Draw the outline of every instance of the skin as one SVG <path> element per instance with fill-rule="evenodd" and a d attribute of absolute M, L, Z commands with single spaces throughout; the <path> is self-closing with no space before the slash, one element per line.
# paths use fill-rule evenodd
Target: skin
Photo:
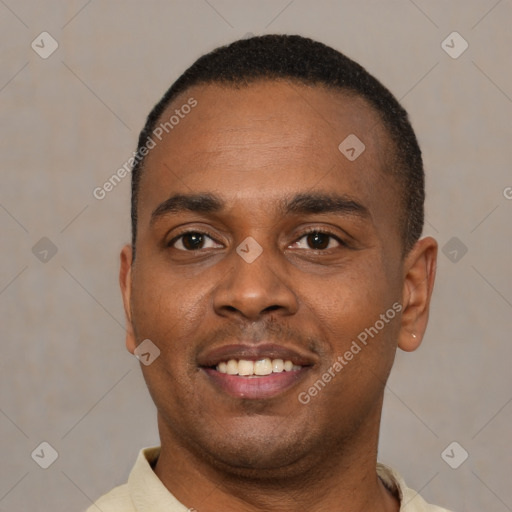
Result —
<path fill-rule="evenodd" d="M 240 88 L 205 85 L 189 88 L 168 107 L 169 114 L 193 96 L 199 104 L 149 153 L 141 181 L 135 261 L 129 244 L 122 249 L 120 279 L 127 320 L 127 348 L 131 353 L 147 337 L 162 351 L 158 359 L 141 369 L 157 408 L 162 450 L 155 468 L 155 473 L 180 502 L 201 512 L 226 511 L 398 511 L 398 501 L 378 480 L 375 469 L 384 387 L 398 347 L 409 352 L 419 347 L 426 327 L 438 246 L 430 236 L 422 239 L 404 256 L 397 185 L 385 168 L 393 149 L 385 130 L 371 106 L 357 96 L 284 82 L 264 81 Z M 244 339 L 255 345 L 269 341 L 298 349 L 312 361 L 300 380 L 284 392 L 267 399 L 253 400 L 230 396 L 213 384 L 199 364 L 204 351 Z M 296 397 L 314 384 L 350 346 L 361 332 L 372 325 L 397 301 L 403 309 L 305 406 Z M 366 208 L 367 216 L 336 212 L 282 214 L 280 200 L 300 193 L 336 194 L 349 197 Z M 162 215 L 151 221 L 152 212 L 171 195 L 214 193 L 225 201 L 225 207 L 214 212 L 183 211 Z M 352 132 L 363 141 L 367 149 L 351 163 L 337 147 Z M 250 235 L 264 250 L 256 260 L 248 264 L 235 250 Z M 191 237 L 174 240 L 184 230 L 209 233 L 201 249 L 186 251 Z M 323 237 L 319 245 L 303 232 L 307 227 L 329 232 L 335 238 Z"/>

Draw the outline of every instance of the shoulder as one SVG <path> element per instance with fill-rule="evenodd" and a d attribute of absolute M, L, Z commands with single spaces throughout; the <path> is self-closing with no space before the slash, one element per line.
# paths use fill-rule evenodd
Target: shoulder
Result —
<path fill-rule="evenodd" d="M 139 453 L 135 463 L 129 475 L 128 482 L 115 488 L 97 500 L 88 508 L 86 512 L 136 512 L 140 504 L 140 500 L 146 501 L 148 492 L 153 495 L 166 494 L 167 492 L 152 470 L 151 464 L 155 462 L 160 452 L 160 447 L 143 448 Z M 137 507 L 133 502 L 138 503 Z M 148 510 L 152 510 L 151 507 L 147 508 Z"/>
<path fill-rule="evenodd" d="M 377 463 L 377 473 L 386 486 L 398 495 L 401 504 L 400 508 L 400 512 L 452 512 L 441 507 L 427 503 L 417 492 L 409 488 L 399 473 L 390 467 L 380 463 Z"/>
<path fill-rule="evenodd" d="M 453 512 L 449 510 L 435 505 L 427 503 L 419 494 L 412 490 L 409 497 L 406 493 L 399 512 Z"/>
<path fill-rule="evenodd" d="M 407 488 L 404 491 L 400 512 L 451 512 L 450 510 L 434 505 L 427 503 L 417 492 Z"/>
<path fill-rule="evenodd" d="M 100 498 L 92 505 L 88 508 L 86 512 L 136 512 L 131 499 L 129 489 L 127 484 L 124 484 L 115 488 Z"/>

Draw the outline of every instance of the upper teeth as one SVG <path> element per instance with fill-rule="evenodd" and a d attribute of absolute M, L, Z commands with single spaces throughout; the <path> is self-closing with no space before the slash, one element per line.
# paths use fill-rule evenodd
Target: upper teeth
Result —
<path fill-rule="evenodd" d="M 256 361 L 246 360 L 238 360 L 232 359 L 228 361 L 221 362 L 216 366 L 216 370 L 222 373 L 233 375 L 249 376 L 254 375 L 268 375 L 272 373 L 279 373 L 285 371 L 299 370 L 302 366 L 295 365 L 289 360 L 264 358 Z"/>

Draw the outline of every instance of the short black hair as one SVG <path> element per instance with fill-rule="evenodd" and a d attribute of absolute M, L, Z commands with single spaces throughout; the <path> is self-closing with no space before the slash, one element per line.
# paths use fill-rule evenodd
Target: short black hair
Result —
<path fill-rule="evenodd" d="M 237 87 L 249 85 L 259 80 L 288 80 L 311 86 L 323 86 L 332 90 L 352 93 L 365 99 L 375 110 L 383 123 L 394 146 L 394 153 L 387 166 L 390 173 L 395 179 L 400 189 L 401 209 L 401 225 L 404 253 L 408 252 L 421 235 L 424 221 L 424 202 L 425 198 L 424 173 L 421 152 L 407 113 L 390 91 L 360 65 L 338 51 L 322 43 L 297 35 L 265 35 L 238 40 L 226 46 L 222 46 L 202 56 L 177 79 L 151 111 L 140 134 L 132 171 L 131 208 L 133 254 L 134 256 L 137 231 L 137 206 L 139 186 L 147 150 L 146 145 L 167 107 L 177 96 L 193 86 L 211 84 L 231 85 Z"/>

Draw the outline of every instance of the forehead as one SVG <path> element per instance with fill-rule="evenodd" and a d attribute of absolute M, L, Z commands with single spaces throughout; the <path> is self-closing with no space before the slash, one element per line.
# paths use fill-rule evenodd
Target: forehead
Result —
<path fill-rule="evenodd" d="M 198 107 L 191 113 L 190 120 L 179 129 L 173 129 L 175 145 L 182 145 L 183 139 L 190 136 L 191 129 L 197 139 L 199 152 L 185 155 L 200 157 L 199 153 L 215 149 L 216 143 L 222 139 L 224 151 L 231 149 L 226 139 L 231 137 L 233 151 L 244 150 L 244 141 L 253 144 L 259 141 L 261 145 L 269 148 L 286 145 L 301 147 L 320 154 L 327 148 L 337 150 L 341 136 L 356 132 L 372 146 L 387 136 L 378 117 L 365 99 L 350 93 L 329 90 L 321 86 L 306 86 L 291 82 L 279 81 L 260 81 L 249 85 L 237 87 L 212 84 L 194 87 L 186 91 L 173 101 L 162 116 L 164 120 L 183 105 L 189 98 L 194 97 L 198 102 Z M 371 151 L 371 155 L 381 155 L 376 146 L 376 151 Z"/>
<path fill-rule="evenodd" d="M 180 149 L 173 154 L 176 159 L 200 159 L 212 155 L 222 160 L 223 155 L 228 167 L 234 160 L 234 156 L 263 149 L 277 153 L 284 148 L 294 148 L 315 157 L 339 157 L 338 145 L 349 135 L 357 134 L 368 150 L 365 157 L 379 160 L 378 164 L 384 165 L 383 158 L 388 137 L 378 116 L 365 99 L 352 93 L 331 90 L 321 86 L 308 86 L 282 80 L 278 81 L 258 81 L 252 84 L 238 87 L 213 84 L 195 86 L 184 92 L 172 102 L 161 117 L 163 123 L 193 98 L 198 102 L 197 106 L 180 124 L 173 127 L 160 149 Z M 153 152 L 151 156 L 158 156 L 159 150 Z"/>
<path fill-rule="evenodd" d="M 239 87 L 210 84 L 191 87 L 177 97 L 161 116 L 160 122 L 164 123 L 174 117 L 161 138 L 147 156 L 139 196 L 139 219 L 148 214 L 148 210 L 174 193 L 215 192 L 229 200 L 234 198 L 248 205 L 255 202 L 278 200 L 283 194 L 300 193 L 313 188 L 326 192 L 336 189 L 339 193 L 356 195 L 380 212 L 384 207 L 383 197 L 393 193 L 393 184 L 384 170 L 390 147 L 389 138 L 378 116 L 364 99 L 353 94 L 330 90 L 320 86 L 307 86 L 285 81 L 261 81 Z M 347 139 L 349 148 L 359 141 L 364 145 L 355 146 L 357 152 L 364 150 L 355 160 L 351 160 L 338 148 Z M 197 102 L 192 109 L 182 107 Z"/>

